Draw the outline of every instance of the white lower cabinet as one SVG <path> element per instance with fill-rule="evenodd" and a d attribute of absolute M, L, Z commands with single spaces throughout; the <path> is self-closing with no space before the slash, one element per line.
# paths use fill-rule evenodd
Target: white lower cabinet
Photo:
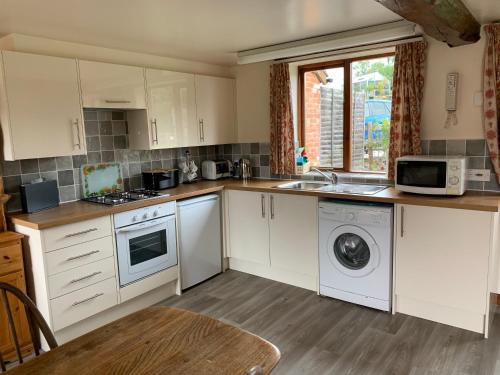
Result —
<path fill-rule="evenodd" d="M 229 220 L 229 225 L 230 257 L 254 263 L 265 266 L 270 266 L 269 243 L 269 224 L 267 203 L 269 195 L 268 193 L 261 193 L 241 191 L 228 191 Z"/>
<path fill-rule="evenodd" d="M 269 196 L 271 209 L 270 222 L 270 259 L 272 267 L 289 271 L 314 277 L 318 274 L 318 264 L 317 255 L 318 249 L 317 202 L 317 198 L 313 197 L 301 196 L 286 194 L 272 194 Z"/>
<path fill-rule="evenodd" d="M 395 311 L 478 332 L 487 334 L 489 289 L 488 284 L 489 261 L 494 230 L 494 213 L 455 209 L 406 205 L 396 205 L 395 236 Z"/>
<path fill-rule="evenodd" d="M 37 230 L 16 225 L 15 230 L 26 235 L 29 239 L 29 252 L 33 269 L 33 289 L 38 307 L 57 338 L 61 330 L 119 304 L 116 261 L 113 240 L 113 232 L 110 216 L 104 216 L 83 221 L 41 230 Z"/>
<path fill-rule="evenodd" d="M 118 294 L 116 284 L 116 280 L 114 277 L 54 299 L 50 301 L 53 318 L 53 330 L 58 331 L 72 324 L 112 307 L 118 303 Z"/>
<path fill-rule="evenodd" d="M 86 287 L 96 283 L 116 276 L 114 257 L 110 257 L 105 259 L 59 273 L 48 277 L 49 295 L 52 300 L 63 295 Z"/>
<path fill-rule="evenodd" d="M 228 190 L 229 244 L 230 268 L 313 290 L 317 290 L 318 265 L 317 260 L 317 198 L 312 197 L 284 194 L 276 194 Z"/>

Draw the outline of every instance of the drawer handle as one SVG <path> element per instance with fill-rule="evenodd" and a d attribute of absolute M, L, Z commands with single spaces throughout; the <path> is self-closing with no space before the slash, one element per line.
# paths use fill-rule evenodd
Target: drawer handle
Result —
<path fill-rule="evenodd" d="M 274 197 L 272 194 L 270 197 L 270 203 L 271 219 L 274 219 L 275 215 L 274 208 Z"/>
<path fill-rule="evenodd" d="M 92 228 L 87 230 L 86 230 L 69 234 L 65 235 L 65 238 L 67 238 L 76 236 L 85 234 L 96 231 L 99 229 L 97 228 Z"/>
<path fill-rule="evenodd" d="M 404 236 L 404 228 L 405 230 L 404 223 L 404 216 L 405 212 L 404 210 L 404 206 L 401 206 L 401 220 L 400 237 L 403 238 Z"/>
<path fill-rule="evenodd" d="M 93 277 L 98 275 L 102 273 L 101 271 L 98 271 L 91 274 L 84 276 L 80 278 L 74 279 L 70 281 L 70 285 L 72 283 L 76 283 Z"/>
<path fill-rule="evenodd" d="M 261 209 L 262 213 L 261 211 L 262 218 L 265 218 L 266 217 L 265 202 L 265 195 L 263 194 L 261 194 Z"/>
<path fill-rule="evenodd" d="M 93 250 L 93 251 L 75 256 L 67 258 L 66 261 L 70 261 L 78 259 L 92 255 L 100 252 L 100 250 Z"/>
<path fill-rule="evenodd" d="M 131 101 L 129 100 L 105 100 L 105 103 L 112 104 L 122 104 L 131 103 Z"/>
<path fill-rule="evenodd" d="M 73 306 L 77 306 L 81 304 L 95 299 L 99 297 L 104 295 L 104 293 L 98 293 L 93 296 L 79 301 L 74 302 L 72 305 Z"/>

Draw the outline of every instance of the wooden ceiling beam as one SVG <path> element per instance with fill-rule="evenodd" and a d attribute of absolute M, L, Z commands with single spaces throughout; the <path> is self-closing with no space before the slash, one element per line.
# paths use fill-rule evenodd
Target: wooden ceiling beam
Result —
<path fill-rule="evenodd" d="M 421 26 L 426 34 L 438 40 L 445 42 L 452 47 L 475 43 L 480 39 L 480 25 L 466 7 L 461 0 L 374 0 L 382 5 L 406 19 Z"/>

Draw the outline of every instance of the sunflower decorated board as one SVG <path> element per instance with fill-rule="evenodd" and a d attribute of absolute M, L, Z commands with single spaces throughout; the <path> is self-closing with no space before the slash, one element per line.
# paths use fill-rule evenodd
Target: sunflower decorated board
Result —
<path fill-rule="evenodd" d="M 100 163 L 98 164 L 93 164 L 83 165 L 81 168 L 81 173 L 83 189 L 83 197 L 86 198 L 94 196 L 123 191 L 124 189 L 121 167 L 119 163 Z"/>

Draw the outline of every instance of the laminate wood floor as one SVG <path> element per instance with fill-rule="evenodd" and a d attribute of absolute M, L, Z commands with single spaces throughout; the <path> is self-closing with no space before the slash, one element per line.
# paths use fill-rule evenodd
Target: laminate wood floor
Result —
<path fill-rule="evenodd" d="M 333 299 L 317 296 L 314 292 L 243 273 L 231 270 L 185 292 L 182 296 L 173 296 L 161 304 L 202 313 L 246 330 L 267 339 L 278 347 L 283 355 L 273 374 L 343 374 L 372 374 L 417 375 L 466 374 L 481 375 L 500 374 L 500 316 L 494 321 L 490 337 L 487 341 L 479 334 L 400 314 L 393 315 Z"/>

